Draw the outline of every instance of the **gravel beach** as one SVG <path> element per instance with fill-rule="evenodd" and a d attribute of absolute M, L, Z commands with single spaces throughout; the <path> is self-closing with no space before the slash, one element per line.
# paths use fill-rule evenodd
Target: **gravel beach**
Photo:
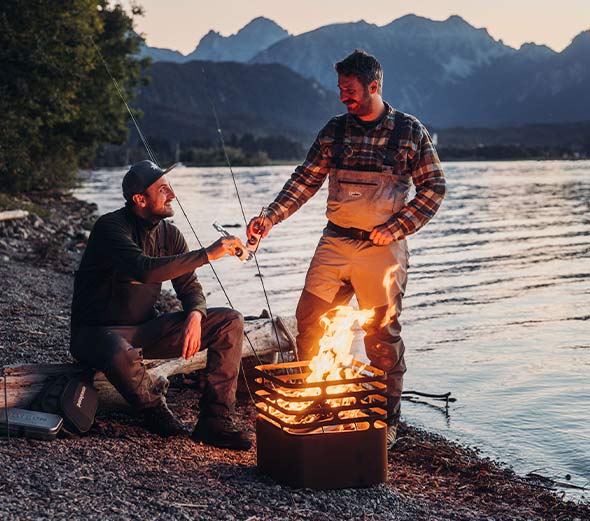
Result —
<path fill-rule="evenodd" d="M 222 450 L 193 442 L 188 437 L 160 438 L 143 429 L 137 417 L 123 413 L 100 414 L 87 436 L 44 441 L 0 438 L 0 519 L 12 520 L 47 519 L 177 519 L 298 520 L 384 519 L 397 520 L 590 520 L 590 505 L 564 501 L 550 484 L 532 476 L 519 476 L 506 467 L 481 457 L 475 451 L 402 423 L 395 450 L 389 454 L 389 480 L 374 488 L 317 491 L 279 486 L 256 470 L 256 449 L 245 452 Z M 0 296 L 0 365 L 72 361 L 67 348 L 69 340 L 69 312 L 74 273 L 97 209 L 66 194 L 30 194 L 27 199 L 45 210 L 43 218 L 32 213 L 24 219 L 0 222 L 0 277 L 4 284 Z M 187 425 L 195 424 L 198 390 L 186 380 L 173 381 L 169 394 L 169 405 Z M 237 424 L 253 433 L 257 412 L 247 396 L 239 396 Z"/>

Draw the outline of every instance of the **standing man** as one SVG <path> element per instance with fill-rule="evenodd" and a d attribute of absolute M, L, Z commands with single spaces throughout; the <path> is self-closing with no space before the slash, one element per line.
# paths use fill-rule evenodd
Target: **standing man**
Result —
<path fill-rule="evenodd" d="M 71 353 L 81 363 L 101 371 L 131 406 L 141 412 L 148 430 L 163 436 L 185 434 L 184 425 L 175 417 L 167 406 L 162 385 L 154 381 L 143 365 L 143 358 L 190 358 L 201 349 L 207 349 L 206 384 L 200 403 L 199 419 L 191 438 L 219 447 L 242 450 L 250 449 L 251 443 L 245 434 L 237 429 L 231 418 L 234 409 L 236 388 L 243 341 L 243 318 L 237 311 L 224 308 L 207 308 L 202 288 L 194 272 L 196 268 L 227 255 L 235 255 L 236 249 L 244 247 L 237 237 L 222 238 L 206 248 L 189 252 L 185 239 L 177 228 L 164 219 L 174 214 L 171 204 L 175 196 L 165 176 L 166 172 L 148 160 L 134 164 L 124 177 L 122 185 L 126 205 L 122 209 L 101 216 L 94 225 L 86 249 L 75 277 L 71 325 Z M 161 291 L 161 282 L 171 280 L 177 296 L 182 303 L 183 311 L 157 316 L 154 306 Z"/>
<path fill-rule="evenodd" d="M 416 118 L 392 108 L 381 97 L 383 76 L 382 67 L 376 58 L 360 50 L 356 51 L 335 65 L 341 101 L 347 106 L 348 113 L 331 119 L 318 135 L 303 164 L 297 168 L 269 208 L 266 217 L 253 218 L 248 225 L 248 237 L 257 232 L 266 236 L 272 227 L 291 215 L 316 193 L 329 175 L 329 190 L 326 213 L 328 221 L 311 262 L 296 313 L 298 328 L 297 346 L 300 360 L 310 359 L 319 351 L 318 340 L 321 336 L 320 316 L 336 306 L 348 303 L 354 293 L 361 309 L 375 309 L 375 318 L 366 328 L 365 347 L 370 363 L 387 372 L 388 416 L 388 449 L 395 443 L 405 367 L 399 315 L 406 285 L 409 254 L 405 238 L 425 225 L 436 213 L 445 194 L 445 180 L 438 157 L 426 128 Z M 412 182 L 416 190 L 415 198 L 408 202 L 408 195 Z"/>

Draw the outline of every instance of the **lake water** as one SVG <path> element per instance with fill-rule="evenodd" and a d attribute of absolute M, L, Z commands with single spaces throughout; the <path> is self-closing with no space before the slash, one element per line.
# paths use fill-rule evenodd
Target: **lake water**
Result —
<path fill-rule="evenodd" d="M 511 464 L 518 473 L 534 472 L 565 482 L 580 486 L 590 484 L 590 162 L 546 161 L 446 163 L 449 193 L 435 219 L 410 239 L 411 269 L 402 318 L 408 369 L 405 388 L 431 392 L 451 391 L 458 401 L 446 411 L 436 402 L 421 404 L 403 402 L 403 416 L 407 421 L 481 449 L 483 454 Z M 309 261 L 325 222 L 324 213 L 326 187 L 289 220 L 274 228 L 261 245 L 258 257 L 273 314 L 293 315 Z M 242 226 L 228 229 L 244 239 L 245 227 L 228 168 L 189 168 L 179 167 L 168 176 L 202 244 L 207 245 L 219 237 L 211 223 Z M 266 305 L 255 265 L 227 257 L 213 264 L 234 306 L 245 314 L 258 314 Z M 269 203 L 292 171 L 292 166 L 233 168 L 247 218 L 259 213 L 262 206 Z M 125 169 L 91 171 L 75 195 L 98 204 L 100 212 L 112 211 L 123 204 L 120 187 Z M 225 299 L 209 267 L 198 270 L 210 305 L 225 305 Z M 194 249 L 198 244 L 181 212 L 177 210 L 174 220 Z M 575 499 L 590 497 L 590 493 L 565 489 Z"/>

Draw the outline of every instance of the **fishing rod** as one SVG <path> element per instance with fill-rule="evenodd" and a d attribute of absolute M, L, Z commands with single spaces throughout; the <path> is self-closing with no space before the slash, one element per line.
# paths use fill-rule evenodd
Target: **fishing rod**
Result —
<path fill-rule="evenodd" d="M 117 80 L 112 73 L 99 48 L 90 35 L 88 38 L 98 55 L 114 85 L 116 90 L 124 105 L 152 162 L 160 166 L 155 153 L 149 144 L 148 140 L 132 112 L 130 107 Z M 177 203 L 193 234 L 200 248 L 204 247 L 200 240 L 177 195 L 175 193 Z M 208 263 L 230 307 L 235 310 L 235 308 L 215 269 L 211 263 Z M 260 365 L 263 363 L 260 358 L 246 332 L 243 333 L 255 357 Z M 282 356 L 282 352 L 279 339 L 277 334 L 278 348 Z M 240 206 L 245 219 L 245 215 L 240 200 Z M 273 324 L 276 335 L 276 325 Z M 224 153 L 227 155 L 224 147 Z M 273 321 L 271 315 L 271 322 Z"/>
<path fill-rule="evenodd" d="M 215 105 L 209 93 L 208 84 L 208 80 L 204 66 L 201 67 L 204 80 L 205 89 L 205 93 L 212 110 L 221 144 L 225 159 L 231 175 L 237 198 L 246 228 L 248 227 L 248 223 L 232 166 L 226 147 L 219 119 Z M 280 346 L 279 334 L 271 308 L 270 303 L 257 257 L 256 253 L 261 236 L 252 236 L 248 241 L 247 248 L 252 252 L 265 299 L 277 342 L 278 347 L 282 362 L 285 362 L 284 354 Z M 266 217 L 266 209 L 263 207 L 259 217 Z M 295 357 L 297 357 L 296 350 Z"/>

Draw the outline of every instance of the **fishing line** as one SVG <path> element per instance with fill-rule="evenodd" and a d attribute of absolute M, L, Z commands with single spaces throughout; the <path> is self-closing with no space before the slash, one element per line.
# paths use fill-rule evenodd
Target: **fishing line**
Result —
<path fill-rule="evenodd" d="M 127 102 L 125 98 L 118 82 L 112 73 L 100 50 L 92 38 L 89 36 L 89 40 L 95 49 L 102 62 L 116 89 L 118 94 L 125 106 L 145 148 L 152 162 L 159 166 L 159 162 L 146 137 L 142 131 Z M 203 246 L 177 195 L 176 200 L 180 209 L 188 224 L 201 250 Z M 235 310 L 230 298 L 213 266 L 210 262 L 209 265 L 230 307 Z M 253 353 L 260 365 L 263 363 L 260 358 L 246 332 L 243 333 Z M 281 349 L 279 341 L 279 350 Z"/>
<path fill-rule="evenodd" d="M 205 93 L 212 110 L 225 159 L 231 175 L 237 198 L 245 225 L 248 227 L 248 223 L 233 170 L 227 151 L 220 123 L 214 102 L 209 94 L 208 81 L 204 66 L 201 67 L 205 86 Z M 281 347 L 277 328 L 271 308 L 260 267 L 257 259 L 256 250 L 253 254 L 258 274 L 273 327 L 278 347 L 282 362 L 286 361 Z"/>

